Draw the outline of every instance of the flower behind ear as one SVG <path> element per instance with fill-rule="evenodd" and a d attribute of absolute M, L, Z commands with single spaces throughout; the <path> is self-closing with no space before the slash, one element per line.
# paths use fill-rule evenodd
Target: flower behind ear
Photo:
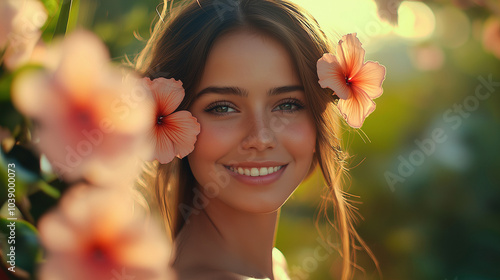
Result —
<path fill-rule="evenodd" d="M 385 67 L 376 62 L 369 61 L 364 63 L 364 58 L 365 52 L 361 44 L 355 33 L 344 35 L 337 45 L 336 54 L 326 53 L 317 63 L 317 69 L 319 80 L 319 84 L 324 88 L 329 87 L 340 99 L 338 105 L 339 109 L 346 121 L 351 127 L 360 128 L 368 115 L 375 110 L 376 104 L 371 100 L 378 97 L 383 93 L 382 84 L 385 78 Z"/>
<path fill-rule="evenodd" d="M 182 82 L 174 79 L 157 78 L 152 80 L 146 77 L 145 80 L 153 96 L 154 102 L 152 110 L 152 115 L 154 119 L 150 134 L 150 138 L 155 146 L 154 159 L 157 159 L 160 163 L 164 164 L 172 161 L 175 156 L 182 158 L 193 151 L 197 136 L 200 132 L 200 126 L 195 117 L 188 111 L 182 111 L 174 112 L 183 100 L 185 94 L 182 86 Z"/>

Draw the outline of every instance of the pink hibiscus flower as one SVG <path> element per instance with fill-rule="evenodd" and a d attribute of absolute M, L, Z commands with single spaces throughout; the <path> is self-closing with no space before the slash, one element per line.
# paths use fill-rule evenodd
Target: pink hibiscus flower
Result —
<path fill-rule="evenodd" d="M 146 219 L 145 212 L 139 212 L 129 193 L 112 189 L 105 189 L 83 184 L 73 187 L 63 196 L 58 207 L 42 217 L 38 225 L 41 242 L 47 253 L 45 261 L 39 270 L 39 280 L 49 279 L 101 280 L 118 279 L 172 279 L 168 265 L 171 248 L 166 236 L 153 220 Z"/>
<path fill-rule="evenodd" d="M 39 139 L 37 146 L 42 154 L 46 155 L 56 173 L 67 180 L 73 181 L 83 177 L 94 184 L 105 185 L 115 185 L 126 184 L 125 179 L 132 182 L 140 169 L 140 160 L 149 158 L 153 149 L 147 145 L 147 134 L 150 123 L 147 114 L 148 104 L 153 101 L 141 78 L 131 74 L 124 77 L 122 71 L 111 66 L 105 45 L 92 33 L 81 31 L 67 35 L 61 43 L 50 46 L 45 52 L 48 59 L 42 62 L 46 69 L 30 71 L 22 74 L 15 79 L 12 86 L 12 99 L 15 106 L 25 115 L 36 120 L 34 137 Z"/>
<path fill-rule="evenodd" d="M 361 43 L 355 33 L 344 35 L 337 45 L 336 54 L 326 53 L 317 63 L 317 69 L 319 80 L 319 84 L 324 88 L 328 87 L 339 97 L 338 108 L 349 125 L 354 128 L 360 128 L 368 115 L 375 110 L 376 104 L 371 100 L 378 97 L 383 93 L 382 84 L 385 78 L 385 67 L 376 62 L 369 61 L 364 63 L 365 50 L 361 47 Z"/>
<path fill-rule="evenodd" d="M 173 113 L 180 104 L 184 97 L 184 90 L 182 86 L 182 82 L 174 79 L 157 78 L 151 81 L 148 77 L 144 78 L 152 93 L 154 101 L 152 112 L 153 120 L 153 127 L 150 133 L 150 138 L 155 147 L 154 158 L 163 164 L 170 162 L 176 156 L 181 159 L 193 151 L 197 136 L 200 132 L 200 126 L 195 117 L 188 111 L 180 111 Z"/>

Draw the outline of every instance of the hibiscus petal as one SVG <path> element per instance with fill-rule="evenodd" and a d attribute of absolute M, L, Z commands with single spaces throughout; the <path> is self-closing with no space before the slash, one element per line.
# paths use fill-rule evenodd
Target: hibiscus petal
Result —
<path fill-rule="evenodd" d="M 375 110 L 376 105 L 368 96 L 367 94 L 362 91 L 355 91 L 351 98 L 344 100 L 339 100 L 338 107 L 340 111 L 346 120 L 349 125 L 354 128 L 360 128 L 362 125 L 366 117 Z"/>
<path fill-rule="evenodd" d="M 365 51 L 361 46 L 362 44 L 356 36 L 356 32 L 351 34 L 344 35 L 337 45 L 336 52 L 337 59 L 340 65 L 344 72 L 345 76 L 350 77 L 354 77 L 362 67 L 364 61 Z"/>
<path fill-rule="evenodd" d="M 167 116 L 166 124 L 168 127 L 168 133 L 169 137 L 173 143 L 175 150 L 175 155 L 180 158 L 182 158 L 190 153 L 194 150 L 194 145 L 196 141 L 197 136 L 200 132 L 200 126 L 196 118 L 192 116 L 190 112 L 186 111 L 180 111 Z"/>
<path fill-rule="evenodd" d="M 149 78 L 145 78 L 149 85 L 156 103 L 157 107 L 164 116 L 168 115 L 175 111 L 175 110 L 180 104 L 183 99 L 185 94 L 182 85 L 182 81 L 177 81 L 173 78 L 167 79 L 161 77 L 153 80 L 149 80 Z"/>
<path fill-rule="evenodd" d="M 354 87 L 365 92 L 372 100 L 380 96 L 383 92 L 382 84 L 385 78 L 386 68 L 377 62 L 370 61 L 365 63 L 357 75 L 353 78 L 352 83 Z"/>
<path fill-rule="evenodd" d="M 169 137 L 169 132 L 167 126 L 156 127 L 152 137 L 155 147 L 154 155 L 154 159 L 158 160 L 160 163 L 165 164 L 170 162 L 175 156 L 174 146 L 171 139 Z"/>
<path fill-rule="evenodd" d="M 51 248 L 49 249 L 54 252 L 67 251 L 73 251 L 77 249 L 80 245 L 80 241 L 76 232 L 69 226 L 60 213 L 56 212 L 50 212 L 41 217 L 38 227 L 41 241 L 46 248 Z"/>
<path fill-rule="evenodd" d="M 351 92 L 350 88 L 346 85 L 345 78 L 343 71 L 335 56 L 329 53 L 325 53 L 322 58 L 318 60 L 317 65 L 317 70 L 319 79 L 319 83 L 322 88 L 326 88 L 327 87 L 333 90 L 338 97 L 342 99 L 346 99 L 350 97 Z"/>
<path fill-rule="evenodd" d="M 128 266 L 132 266 L 145 269 L 152 269 L 165 268 L 165 264 L 163 263 L 168 257 L 171 249 L 165 235 L 163 235 L 159 228 L 154 224 L 135 223 L 136 230 L 130 230 L 120 241 L 114 249 L 115 257 L 118 263 Z"/>
<path fill-rule="evenodd" d="M 71 95 L 77 100 L 87 100 L 89 92 L 92 92 L 100 80 L 104 69 L 109 61 L 109 54 L 104 44 L 92 33 L 85 31 L 78 31 L 65 38 L 61 45 L 61 50 L 62 54 L 59 66 L 55 74 L 57 83 L 62 86 L 63 89 L 68 90 L 63 92 Z"/>
<path fill-rule="evenodd" d="M 26 71 L 17 76 L 12 83 L 12 101 L 13 103 L 19 111 L 28 116 L 35 118 L 46 117 L 46 115 L 54 114 L 54 109 L 46 110 L 47 104 L 53 105 L 55 101 L 58 106 L 61 102 L 60 99 L 52 93 L 52 90 L 48 82 L 48 76 L 40 71 Z"/>

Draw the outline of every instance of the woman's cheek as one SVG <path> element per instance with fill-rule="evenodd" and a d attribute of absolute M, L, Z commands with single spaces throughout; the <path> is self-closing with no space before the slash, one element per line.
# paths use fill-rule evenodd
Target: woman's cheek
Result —
<path fill-rule="evenodd" d="M 315 146 L 316 140 L 316 131 L 314 125 L 311 120 L 305 118 L 298 121 L 297 119 L 294 121 L 289 123 L 283 131 L 284 133 L 282 138 L 286 145 L 291 149 L 299 154 L 307 154 L 312 153 Z"/>
<path fill-rule="evenodd" d="M 216 123 L 208 121 L 200 122 L 201 129 L 197 139 L 195 149 L 203 152 L 205 158 L 213 159 L 217 159 L 222 157 L 226 152 L 224 151 L 231 148 L 229 147 L 234 147 L 234 140 L 236 131 L 234 126 L 223 122 L 218 122 Z"/>

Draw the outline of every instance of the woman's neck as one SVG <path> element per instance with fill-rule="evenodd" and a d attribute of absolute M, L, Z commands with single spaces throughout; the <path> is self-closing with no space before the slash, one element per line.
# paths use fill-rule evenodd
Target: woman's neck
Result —
<path fill-rule="evenodd" d="M 203 210 L 193 213 L 182 230 L 177 240 L 178 250 L 178 258 L 190 258 L 190 250 L 198 256 L 193 259 L 194 263 L 203 263 L 214 268 L 256 278 L 268 278 L 273 279 L 273 263 L 272 254 L 278 217 L 278 212 L 260 214 L 244 212 L 234 208 L 215 198 L 211 200 Z"/>

